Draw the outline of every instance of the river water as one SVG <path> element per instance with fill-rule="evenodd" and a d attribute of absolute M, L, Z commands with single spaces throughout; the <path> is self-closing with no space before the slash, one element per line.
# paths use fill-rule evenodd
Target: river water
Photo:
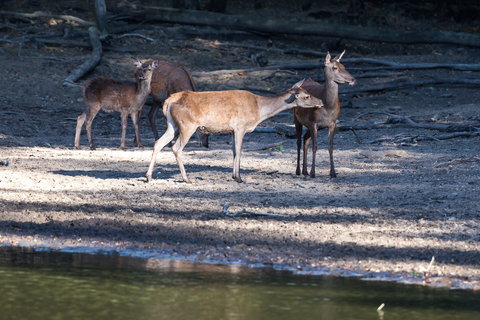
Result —
<path fill-rule="evenodd" d="M 470 290 L 455 290 L 377 281 L 364 281 L 354 278 L 342 278 L 323 276 L 304 276 L 267 268 L 252 268 L 236 265 L 216 265 L 175 260 L 146 259 L 78 253 L 40 252 L 25 248 L 0 247 L 0 319 L 173 319 L 333 319 L 368 319 L 403 320 L 480 319 L 480 295 Z M 383 309 L 376 311 L 383 304 Z"/>

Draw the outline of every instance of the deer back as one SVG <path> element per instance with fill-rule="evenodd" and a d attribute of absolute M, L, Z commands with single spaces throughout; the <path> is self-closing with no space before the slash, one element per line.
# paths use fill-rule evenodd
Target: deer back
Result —
<path fill-rule="evenodd" d="M 111 112 L 116 111 L 125 106 L 128 106 L 135 95 L 137 88 L 137 83 L 130 81 L 120 81 L 102 77 L 98 77 L 85 82 L 83 86 L 83 94 L 85 102 L 88 106 L 98 104 L 103 110 Z"/>
<path fill-rule="evenodd" d="M 259 111 L 258 102 L 256 96 L 248 91 L 238 90 L 223 91 L 199 92 L 185 91 L 173 94 L 166 100 L 163 111 L 166 116 L 169 111 L 173 120 L 180 128 L 186 124 L 203 127 L 203 132 L 210 133 L 231 132 L 240 126 L 244 126 L 248 128 L 256 124 L 259 118 Z"/>
<path fill-rule="evenodd" d="M 159 62 L 158 67 L 154 70 L 150 86 L 151 88 L 151 94 L 153 98 L 160 101 L 164 101 L 169 96 L 174 93 L 183 91 L 185 90 L 196 91 L 196 86 L 190 73 L 185 69 L 183 67 L 175 66 L 165 62 Z M 138 70 L 135 75 L 138 81 Z M 153 59 L 149 59 L 147 62 L 151 61 Z"/>

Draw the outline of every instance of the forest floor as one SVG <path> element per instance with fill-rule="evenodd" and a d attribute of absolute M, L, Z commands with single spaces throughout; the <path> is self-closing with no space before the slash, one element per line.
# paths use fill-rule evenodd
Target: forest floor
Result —
<path fill-rule="evenodd" d="M 84 130 L 81 137 L 81 151 L 73 148 L 76 119 L 85 109 L 81 87 L 62 86 L 63 80 L 91 55 L 89 49 L 69 46 L 2 43 L 0 54 L 0 196 L 0 243 L 57 250 L 74 249 L 87 252 L 129 254 L 151 258 L 182 258 L 197 261 L 275 266 L 305 273 L 359 276 L 460 288 L 480 289 L 480 184 L 479 137 L 436 140 L 440 131 L 410 127 L 404 123 L 391 124 L 375 129 L 337 132 L 334 156 L 338 178 L 330 179 L 326 132 L 320 130 L 315 179 L 296 175 L 296 141 L 274 133 L 253 132 L 245 136 L 241 164 L 242 184 L 232 180 L 231 134 L 211 135 L 209 149 L 201 148 L 194 136 L 184 150 L 184 162 L 192 184 L 183 183 L 173 154 L 167 147 L 158 155 L 152 182 L 146 183 L 145 175 L 152 153 L 154 139 L 146 116 L 150 106 L 143 108 L 141 133 L 145 149 L 132 148 L 134 128 L 129 121 L 126 151 L 119 150 L 121 127 L 119 113 L 99 113 L 93 122 L 93 136 L 98 150 L 90 151 Z M 101 63 L 86 78 L 99 76 L 133 80 L 134 67 L 130 61 L 131 54 L 141 59 L 154 58 L 184 67 L 193 72 L 251 68 L 250 55 L 262 50 L 237 47 L 219 47 L 219 43 L 238 43 L 267 48 L 295 48 L 322 51 L 327 40 L 303 41 L 297 38 L 267 37 L 252 34 L 189 36 L 194 27 L 171 26 L 167 28 L 147 28 L 135 31 L 158 41 L 152 42 L 140 37 L 124 37 L 113 44 L 134 52 L 104 51 Z M 458 124 L 480 127 L 480 92 L 477 87 L 430 85 L 397 90 L 339 95 L 343 106 L 339 120 L 340 126 L 366 112 L 387 111 L 424 123 Z M 339 48 L 330 48 L 333 55 L 346 48 L 343 64 L 357 80 L 355 88 L 388 83 L 395 79 L 418 80 L 434 77 L 479 78 L 480 72 L 441 69 L 392 71 L 388 74 L 369 77 L 359 64 L 347 62 L 349 58 L 365 57 L 405 63 L 480 63 L 480 49 L 445 45 L 383 45 L 344 40 Z M 303 78 L 321 79 L 322 69 L 297 70 L 295 74 L 280 72 L 266 79 L 274 71 L 240 72 L 217 76 L 194 77 L 198 91 L 237 89 L 242 88 L 262 92 L 282 92 Z M 324 61 L 322 58 L 264 50 L 270 65 Z M 278 124 L 293 125 L 292 110 L 287 110 L 263 122 L 259 127 L 272 127 Z M 384 123 L 388 116 L 380 114 L 367 114 L 356 121 L 360 124 Z M 156 120 L 160 135 L 166 127 L 163 115 Z M 230 214 L 244 209 L 253 212 L 227 216 L 223 204 L 228 204 Z M 61 21 L 52 20 L 50 32 L 59 32 Z M 259 150 L 262 146 L 283 142 L 281 146 Z"/>

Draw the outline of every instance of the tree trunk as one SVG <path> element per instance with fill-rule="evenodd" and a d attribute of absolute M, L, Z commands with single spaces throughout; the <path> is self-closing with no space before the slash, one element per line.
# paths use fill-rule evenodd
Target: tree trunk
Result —
<path fill-rule="evenodd" d="M 105 0 L 95 0 L 95 9 L 97 25 L 99 31 L 103 34 L 108 34 L 108 22 L 106 14 L 106 7 Z"/>

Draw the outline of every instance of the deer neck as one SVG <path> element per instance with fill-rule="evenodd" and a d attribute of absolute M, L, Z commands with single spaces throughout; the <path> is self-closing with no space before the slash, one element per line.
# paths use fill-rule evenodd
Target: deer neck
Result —
<path fill-rule="evenodd" d="M 143 104 L 144 103 L 147 97 L 150 92 L 151 87 L 150 89 L 151 78 L 146 79 L 140 80 L 139 80 L 137 84 L 136 100 L 137 99 L 141 104 L 143 100 Z"/>
<path fill-rule="evenodd" d="M 293 106 L 286 103 L 285 101 L 289 98 L 290 94 L 287 95 L 283 94 L 281 95 L 264 97 L 266 96 L 257 96 L 257 101 L 259 109 L 259 114 L 260 118 L 258 123 L 259 123 L 283 111 L 293 107 Z"/>
<path fill-rule="evenodd" d="M 325 81 L 325 90 L 323 102 L 324 102 L 324 108 L 328 110 L 336 109 L 337 107 L 338 95 L 338 85 L 335 81 L 326 78 Z"/>

